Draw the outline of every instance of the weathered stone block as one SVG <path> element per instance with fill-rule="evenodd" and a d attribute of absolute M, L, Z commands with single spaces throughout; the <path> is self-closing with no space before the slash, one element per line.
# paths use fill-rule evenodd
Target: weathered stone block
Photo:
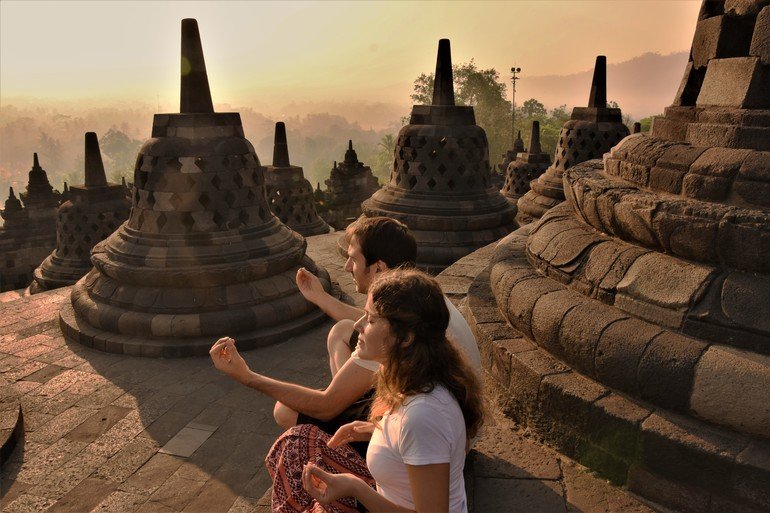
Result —
<path fill-rule="evenodd" d="M 598 343 L 603 332 L 619 320 L 627 318 L 622 312 L 605 305 L 599 305 L 592 301 L 584 300 L 567 312 L 561 324 L 559 335 L 559 343 L 561 347 L 561 353 L 565 355 L 566 360 L 576 369 L 590 376 L 595 376 L 594 359 Z"/>
<path fill-rule="evenodd" d="M 756 19 L 753 35 L 750 46 L 750 55 L 758 57 L 763 65 L 770 65 L 770 5 L 763 7 Z"/>
<path fill-rule="evenodd" d="M 638 394 L 637 377 L 637 372 L 641 358 L 650 341 L 663 331 L 658 326 L 633 318 L 629 318 L 613 323 L 602 334 L 596 348 L 595 367 L 596 376 L 602 383 L 630 394 Z"/>
<path fill-rule="evenodd" d="M 713 59 L 709 63 L 704 81 L 697 99 L 697 106 L 704 106 L 708 105 L 741 108 L 770 108 L 770 96 L 766 92 L 770 87 L 770 74 L 761 65 L 758 57 L 736 57 L 723 59 Z"/>
<path fill-rule="evenodd" d="M 693 64 L 696 69 L 707 65 L 711 59 L 745 56 L 748 52 L 751 40 L 751 29 L 747 30 L 747 23 L 740 19 L 722 15 L 698 21 L 692 45 L 692 52 Z"/>
<path fill-rule="evenodd" d="M 701 88 L 706 71 L 705 67 L 697 69 L 691 60 L 687 65 L 673 103 L 674 106 L 694 106 Z M 686 120 L 669 120 L 668 117 L 655 117 L 653 121 L 652 132 L 653 136 L 675 141 L 683 141 L 686 128 Z M 671 137 L 671 135 L 679 135 L 679 137 Z"/>
<path fill-rule="evenodd" d="M 690 401 L 695 373 L 695 365 L 706 347 L 704 343 L 669 331 L 665 331 L 653 339 L 645 351 L 639 365 L 637 376 L 640 396 L 644 399 L 665 407 L 676 410 L 687 410 L 690 405 Z"/>
<path fill-rule="evenodd" d="M 683 178 L 687 172 L 666 167 L 655 167 L 650 170 L 649 187 L 653 189 L 674 194 L 680 194 Z"/>

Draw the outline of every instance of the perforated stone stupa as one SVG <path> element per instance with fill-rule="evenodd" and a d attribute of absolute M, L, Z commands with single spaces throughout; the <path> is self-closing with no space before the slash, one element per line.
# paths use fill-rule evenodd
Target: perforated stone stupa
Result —
<path fill-rule="evenodd" d="M 29 181 L 25 192 L 21 192 L 19 200 L 11 187 L 4 209 L 1 214 L 4 223 L 0 230 L 0 291 L 4 291 L 25 288 L 30 284 L 34 270 L 56 246 L 56 211 L 62 195 L 50 185 L 45 170 L 40 166 L 37 153 L 34 153 L 33 166 L 29 173 Z"/>
<path fill-rule="evenodd" d="M 497 172 L 492 172 L 492 182 L 495 187 L 502 188 L 505 181 L 506 171 L 508 167 L 517 157 L 521 153 L 526 152 L 524 142 L 521 136 L 521 130 L 518 130 L 517 135 L 513 142 L 512 149 L 507 151 L 502 155 L 503 161 L 497 165 Z"/>
<path fill-rule="evenodd" d="M 504 174 L 504 183 L 501 189 L 502 194 L 513 204 L 517 204 L 519 198 L 530 190 L 530 182 L 538 178 L 547 170 L 551 163 L 550 157 L 542 151 L 540 143 L 540 127 L 538 121 L 532 121 L 529 149 L 527 152 L 522 151 L 518 153 L 516 159 L 510 162 Z"/>
<path fill-rule="evenodd" d="M 305 255 L 306 241 L 271 214 L 265 195 L 263 170 L 251 144 L 245 138 L 238 113 L 214 113 L 197 24 L 193 19 L 182 20 L 182 68 L 180 114 L 155 114 L 151 138 L 140 149 L 135 168 L 131 217 L 115 233 L 94 247 L 91 258 L 95 268 L 72 287 L 71 303 L 61 310 L 61 327 L 66 337 L 104 351 L 150 356 L 172 357 L 207 353 L 214 339 L 225 334 L 235 337 L 241 350 L 284 339 L 324 319 L 321 312 L 305 301 L 294 284 L 295 273 L 301 265 L 318 274 L 327 290 L 330 286 L 328 274 Z"/>
<path fill-rule="evenodd" d="M 654 120 L 651 133 L 628 136 L 602 159 L 571 166 L 564 174 L 565 202 L 548 211 L 538 223 L 527 225 L 499 242 L 489 271 L 475 279 L 468 302 L 470 322 L 489 360 L 493 381 L 503 390 L 505 412 L 565 453 L 641 495 L 685 513 L 770 511 L 770 178 L 770 6 L 768 2 L 705 2 L 699 15 L 690 60 L 672 106 Z"/>
<path fill-rule="evenodd" d="M 588 103 L 588 107 L 575 107 L 570 118 L 561 129 L 555 152 L 553 163 L 545 173 L 531 183 L 531 190 L 519 199 L 517 220 L 523 224 L 539 219 L 547 210 L 564 201 L 565 197 L 562 184 L 562 177 L 565 170 L 576 164 L 595 158 L 599 158 L 629 134 L 629 129 L 623 123 L 620 109 L 607 107 L 606 82 L 606 56 L 597 56 Z"/>
<path fill-rule="evenodd" d="M 515 227 L 515 206 L 510 205 L 490 181 L 489 155 L 486 134 L 476 123 L 472 106 L 455 106 L 449 39 L 441 39 L 439 45 L 432 105 L 417 105 L 413 106 L 409 125 L 402 128 L 398 135 L 393 169 L 389 183 L 363 204 L 363 211 L 366 216 L 387 216 L 404 222 L 414 232 L 418 245 L 417 264 L 432 272 L 438 272 L 463 256 L 504 236 Z"/>
<path fill-rule="evenodd" d="M 268 202 L 272 212 L 285 224 L 303 236 L 309 236 L 330 232 L 330 227 L 319 216 L 316 210 L 313 189 L 309 181 L 305 179 L 302 167 L 290 165 L 285 125 L 283 122 L 277 122 L 275 128 L 273 165 L 265 167 L 265 183 Z"/>
<path fill-rule="evenodd" d="M 107 182 L 96 133 L 88 132 L 85 136 L 85 179 L 83 185 L 75 185 L 67 189 L 62 203 L 59 207 L 56 224 L 56 248 L 33 273 L 33 281 L 29 288 L 32 294 L 74 284 L 92 268 L 90 253 L 95 244 L 105 239 L 119 227 L 129 216 L 131 203 L 125 196 L 125 185 Z"/>
<path fill-rule="evenodd" d="M 325 181 L 327 188 L 324 194 L 325 196 L 322 215 L 328 224 L 339 230 L 344 230 L 352 220 L 356 219 L 361 213 L 361 203 L 372 195 L 380 187 L 377 179 L 372 173 L 371 168 L 358 161 L 358 157 L 353 147 L 352 140 L 349 140 L 348 147 L 342 163 L 335 162 L 330 174 L 330 178 Z"/>

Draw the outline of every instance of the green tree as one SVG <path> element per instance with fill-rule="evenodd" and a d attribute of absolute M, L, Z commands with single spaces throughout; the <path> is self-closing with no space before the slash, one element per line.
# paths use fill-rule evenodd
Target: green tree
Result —
<path fill-rule="evenodd" d="M 374 165 L 372 166 L 374 175 L 380 180 L 380 183 L 386 183 L 389 181 L 391 172 L 393 168 L 395 142 L 395 138 L 393 134 L 385 134 L 377 145 Z"/>
<path fill-rule="evenodd" d="M 547 111 L 544 105 L 532 97 L 531 99 L 525 101 L 520 109 L 521 114 L 526 118 L 545 118 L 547 115 Z M 517 115 L 519 110 L 517 109 Z"/>
<path fill-rule="evenodd" d="M 138 151 L 141 145 L 141 141 L 133 139 L 118 129 L 113 127 L 108 130 L 106 134 L 100 138 L 100 148 L 103 155 L 108 157 L 105 168 L 109 170 L 109 181 L 117 183 L 120 183 L 122 177 L 126 177 L 128 181 L 133 181 L 133 169 Z"/>
<path fill-rule="evenodd" d="M 469 62 L 453 66 L 453 76 L 455 96 L 455 104 L 473 106 L 477 123 L 486 133 L 489 145 L 490 163 L 493 167 L 500 160 L 501 156 L 511 145 L 511 106 L 506 97 L 506 85 L 500 81 L 499 73 L 493 68 L 485 69 L 479 69 L 472 58 Z M 434 75 L 422 73 L 414 82 L 414 90 L 411 97 L 415 104 L 429 105 L 432 101 Z"/>

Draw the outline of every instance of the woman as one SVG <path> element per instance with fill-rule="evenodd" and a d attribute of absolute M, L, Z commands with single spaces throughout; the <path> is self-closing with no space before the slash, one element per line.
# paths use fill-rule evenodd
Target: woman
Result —
<path fill-rule="evenodd" d="M 357 422 L 341 427 L 322 451 L 301 451 L 309 461 L 303 468 L 301 480 L 306 493 L 321 504 L 330 504 L 328 511 L 346 511 L 345 497 L 353 497 L 369 511 L 446 511 L 462 513 L 467 511 L 463 474 L 463 468 L 468 440 L 476 434 L 482 422 L 482 404 L 479 384 L 472 370 L 456 347 L 445 336 L 449 315 L 441 289 L 433 278 L 419 271 L 400 270 L 385 274 L 376 280 L 370 289 L 363 317 L 356 322 L 355 329 L 359 332 L 358 349 L 361 357 L 382 363 L 369 423 Z M 274 490 L 284 493 L 289 480 L 278 477 L 288 458 L 298 454 L 297 446 L 307 447 L 308 427 L 298 426 L 289 431 L 278 440 L 267 459 L 268 468 L 275 477 Z M 355 470 L 360 464 L 346 443 L 351 442 L 370 438 L 366 464 L 378 487 L 374 490 L 367 473 Z M 339 458 L 343 453 L 349 465 L 339 466 Z M 293 496 L 302 496 L 302 490 L 291 490 Z"/>

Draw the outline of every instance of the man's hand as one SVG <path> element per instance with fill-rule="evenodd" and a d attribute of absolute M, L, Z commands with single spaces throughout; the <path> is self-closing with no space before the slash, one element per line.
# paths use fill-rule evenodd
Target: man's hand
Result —
<path fill-rule="evenodd" d="M 375 427 L 373 423 L 362 421 L 354 421 L 340 427 L 327 443 L 327 446 L 331 448 L 340 446 L 344 444 L 354 442 L 367 441 L 371 439 Z"/>
<path fill-rule="evenodd" d="M 298 269 L 295 280 L 299 290 L 305 299 L 317 305 L 326 293 L 318 277 L 309 272 L 306 268 L 303 267 Z"/>
<path fill-rule="evenodd" d="M 235 340 L 229 337 L 223 337 L 214 343 L 209 353 L 215 367 L 232 378 L 241 383 L 245 383 L 251 373 L 248 366 L 235 347 Z"/>

